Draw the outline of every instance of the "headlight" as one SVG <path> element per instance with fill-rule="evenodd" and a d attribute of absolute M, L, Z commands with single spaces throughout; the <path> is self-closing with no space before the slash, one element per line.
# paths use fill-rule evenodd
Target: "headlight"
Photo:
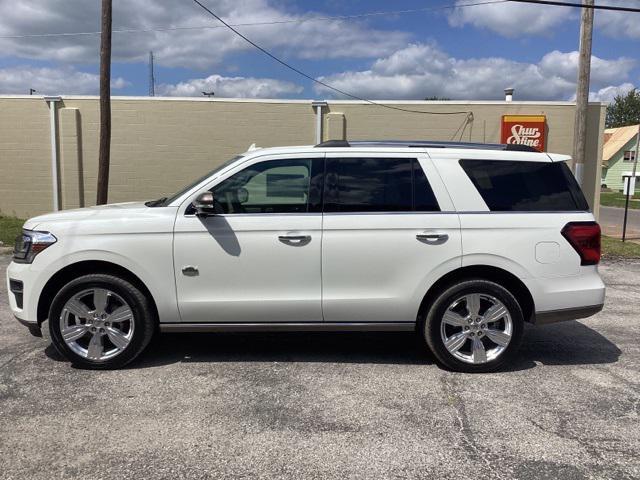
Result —
<path fill-rule="evenodd" d="M 57 241 L 56 237 L 47 232 L 42 232 L 27 230 L 23 230 L 22 234 L 16 238 L 13 254 L 13 260 L 18 263 L 32 263 L 36 255 Z"/>

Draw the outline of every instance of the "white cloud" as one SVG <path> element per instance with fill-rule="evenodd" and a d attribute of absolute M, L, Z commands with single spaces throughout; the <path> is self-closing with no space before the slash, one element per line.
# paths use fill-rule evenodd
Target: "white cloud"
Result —
<path fill-rule="evenodd" d="M 458 7 L 449 14 L 448 18 L 450 26 L 459 27 L 467 25 L 490 30 L 507 37 L 516 37 L 522 35 L 543 35 L 550 36 L 567 21 L 573 21 L 577 27 L 579 20 L 579 11 L 568 7 L 548 6 L 533 4 L 511 3 L 503 3 L 466 7 Z M 613 38 L 625 37 L 635 39 L 640 38 L 640 25 L 636 14 L 621 12 L 600 10 L 594 16 L 595 28 Z M 598 5 L 630 6 L 629 0 L 598 0 Z M 460 5 L 468 2 L 468 0 L 456 0 L 456 4 Z"/>
<path fill-rule="evenodd" d="M 638 22 L 638 14 L 622 12 L 599 10 L 594 17 L 595 26 L 609 36 L 615 38 L 625 37 L 635 39 L 640 38 L 640 22 Z M 607 0 L 597 2 L 603 5 L 630 6 L 628 0 Z M 631 6 L 637 7 L 640 6 L 635 2 L 637 4 Z"/>
<path fill-rule="evenodd" d="M 571 18 L 578 18 L 572 8 L 531 4 L 501 3 L 497 4 L 482 5 L 455 9 L 449 14 L 449 25 L 459 27 L 469 24 L 479 28 L 486 28 L 507 37 L 514 37 L 524 34 L 538 34 L 551 35 L 559 25 Z M 456 4 L 468 3 L 467 0 L 457 0 Z"/>
<path fill-rule="evenodd" d="M 623 57 L 613 60 L 606 60 L 592 55 L 591 68 L 591 83 L 600 84 L 619 81 L 622 78 L 626 78 L 635 65 L 635 61 L 631 59 Z M 577 75 L 577 69 L 579 61 L 579 54 L 577 51 L 569 52 L 562 52 L 555 50 L 545 55 L 538 64 L 543 71 L 552 73 L 567 80 L 574 81 Z"/>
<path fill-rule="evenodd" d="M 617 86 L 610 86 L 602 88 L 595 92 L 590 92 L 589 97 L 591 101 L 597 101 L 610 103 L 614 100 L 616 96 L 625 95 L 636 87 L 630 83 L 624 83 Z"/>
<path fill-rule="evenodd" d="M 417 99 L 434 96 L 456 99 L 502 99 L 504 87 L 515 87 L 517 100 L 568 100 L 575 93 L 578 53 L 553 51 L 544 56 L 538 63 L 525 63 L 498 57 L 459 59 L 450 56 L 436 46 L 427 44 L 412 44 L 387 57 L 375 61 L 370 69 L 361 71 L 348 71 L 320 78 L 325 82 L 344 91 L 355 93 L 366 98 Z M 606 60 L 594 56 L 592 62 L 592 87 L 598 89 L 605 88 L 611 83 L 627 79 L 635 62 L 625 58 Z M 323 87 L 315 87 L 319 93 L 331 95 L 332 92 Z"/>
<path fill-rule="evenodd" d="M 39 68 L 28 66 L 19 66 L 0 69 L 0 94 L 28 94 L 30 88 L 36 89 L 38 94 L 96 94 L 99 89 L 99 75 L 78 71 L 71 67 L 59 68 Z M 111 89 L 120 89 L 126 87 L 130 83 L 120 77 L 111 80 Z"/>
<path fill-rule="evenodd" d="M 213 91 L 217 97 L 242 98 L 273 98 L 300 93 L 304 88 L 293 83 L 267 78 L 224 77 L 219 75 L 212 75 L 206 78 L 193 79 L 175 84 L 160 85 L 157 90 L 160 95 L 171 96 L 202 96 L 202 92 L 208 92 Z"/>
<path fill-rule="evenodd" d="M 146 61 L 148 51 L 153 50 L 158 64 L 203 69 L 220 63 L 228 54 L 252 49 L 249 45 L 225 28 L 221 28 L 219 23 L 193 2 L 169 0 L 115 0 L 114 5 L 113 30 L 132 29 L 151 29 L 158 27 L 208 26 L 213 28 L 135 33 L 113 33 L 113 60 L 118 61 Z M 253 40 L 267 48 L 276 50 L 281 55 L 303 58 L 326 58 L 349 57 L 373 58 L 390 53 L 407 42 L 407 33 L 369 29 L 361 22 L 332 20 L 265 26 L 237 27 Z M 99 30 L 99 2 L 83 0 L 32 0 L 28 2 L 0 2 L 0 36 L 32 34 L 47 32 L 90 32 Z M 0 51 L 23 58 L 52 60 L 62 62 L 97 62 L 99 47 L 99 35 L 82 36 L 5 39 L 0 38 Z M 300 20 L 315 14 L 302 15 L 289 13 L 280 6 L 272 6 L 269 0 L 210 0 L 206 4 L 227 21 L 234 24 L 255 22 Z"/>

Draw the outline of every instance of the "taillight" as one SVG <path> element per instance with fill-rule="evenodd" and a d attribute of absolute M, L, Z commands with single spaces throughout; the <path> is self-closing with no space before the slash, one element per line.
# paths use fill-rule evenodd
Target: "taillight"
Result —
<path fill-rule="evenodd" d="M 599 263 L 601 255 L 601 229 L 597 222 L 570 222 L 562 229 L 561 233 L 578 253 L 581 259 L 581 265 L 595 265 Z"/>

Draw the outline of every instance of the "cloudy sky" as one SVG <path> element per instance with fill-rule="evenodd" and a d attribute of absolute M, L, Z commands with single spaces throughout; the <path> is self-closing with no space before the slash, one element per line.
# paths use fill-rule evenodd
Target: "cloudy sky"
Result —
<path fill-rule="evenodd" d="M 248 37 L 301 70 L 344 91 L 372 99 L 421 99 L 434 96 L 456 99 L 502 99 L 504 87 L 515 87 L 517 100 L 570 100 L 574 96 L 579 28 L 579 11 L 570 8 L 520 4 L 490 0 L 250 0 L 201 0 Z M 190 0 L 114 0 L 112 89 L 113 95 L 146 95 L 148 90 L 147 52 L 153 50 L 156 61 L 156 92 L 164 96 L 201 96 L 203 91 L 214 91 L 217 97 L 286 98 L 332 98 L 340 96 L 288 70 L 261 54 L 225 28 Z M 0 0 L 0 94 L 25 94 L 31 87 L 44 94 L 97 94 L 98 86 L 100 0 Z M 640 14 L 597 11 L 592 68 L 592 99 L 605 101 L 640 84 Z M 640 5 L 638 0 L 595 0 L 599 4 Z"/>

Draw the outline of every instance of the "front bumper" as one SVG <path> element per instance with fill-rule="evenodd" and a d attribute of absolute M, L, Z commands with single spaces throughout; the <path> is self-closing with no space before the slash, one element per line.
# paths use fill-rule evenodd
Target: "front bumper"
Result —
<path fill-rule="evenodd" d="M 15 317 L 18 322 L 24 326 L 28 328 L 30 334 L 36 337 L 42 337 L 42 333 L 41 328 L 36 321 L 36 323 L 29 322 L 21 319 L 17 317 Z"/>
<path fill-rule="evenodd" d="M 40 291 L 38 285 L 38 272 L 33 269 L 31 264 L 23 264 L 11 262 L 8 267 L 6 273 L 6 286 L 8 294 L 9 305 L 13 314 L 19 321 L 27 326 L 32 325 L 38 327 L 37 310 L 37 305 Z"/>

